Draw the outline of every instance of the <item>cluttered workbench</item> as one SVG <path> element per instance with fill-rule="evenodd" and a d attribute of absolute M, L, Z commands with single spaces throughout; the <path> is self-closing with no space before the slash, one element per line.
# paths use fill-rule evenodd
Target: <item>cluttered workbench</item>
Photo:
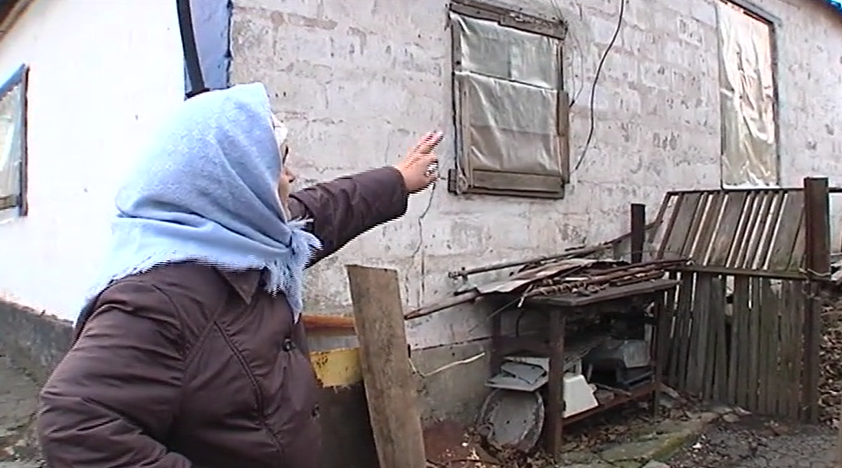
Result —
<path fill-rule="evenodd" d="M 668 261 L 634 264 L 578 259 L 572 259 L 532 270 L 537 277 L 552 270 L 551 274 L 532 284 L 523 293 L 503 295 L 510 301 L 494 314 L 492 332 L 492 377 L 487 383 L 489 387 L 511 391 L 537 391 L 536 385 L 545 382 L 545 408 L 543 436 L 547 451 L 553 455 L 561 454 L 563 425 L 584 419 L 630 401 L 652 398 L 656 410 L 663 354 L 657 350 L 664 341 L 659 332 L 667 330 L 668 325 L 659 323 L 665 316 L 666 296 L 679 282 L 664 277 Z M 517 323 L 530 315 L 538 317 L 536 331 L 521 334 Z M 514 334 L 503 333 L 506 313 L 518 313 Z M 537 378 L 538 372 L 529 374 L 529 368 L 543 367 L 546 373 Z M 532 385 L 523 385 L 528 380 Z"/>

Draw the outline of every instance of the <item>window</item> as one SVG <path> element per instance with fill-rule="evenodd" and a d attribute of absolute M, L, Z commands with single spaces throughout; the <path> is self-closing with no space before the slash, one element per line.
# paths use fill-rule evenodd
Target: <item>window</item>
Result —
<path fill-rule="evenodd" d="M 16 213 L 20 216 L 25 215 L 27 210 L 26 195 L 26 101 L 27 67 L 21 66 L 6 83 L 0 84 L 0 214 Z"/>
<path fill-rule="evenodd" d="M 453 85 L 457 156 L 456 169 L 449 174 L 449 190 L 459 194 L 469 193 L 554 198 L 563 198 L 565 184 L 569 181 L 569 96 L 563 91 L 562 60 L 562 44 L 567 30 L 565 23 L 541 18 L 502 8 L 477 3 L 473 0 L 454 0 L 450 8 L 450 23 L 452 34 Z"/>
<path fill-rule="evenodd" d="M 779 162 L 777 100 L 774 66 L 774 20 L 743 2 L 719 0 L 718 11 L 720 91 L 722 127 L 721 166 L 722 187 L 763 187 L 779 185 Z"/>

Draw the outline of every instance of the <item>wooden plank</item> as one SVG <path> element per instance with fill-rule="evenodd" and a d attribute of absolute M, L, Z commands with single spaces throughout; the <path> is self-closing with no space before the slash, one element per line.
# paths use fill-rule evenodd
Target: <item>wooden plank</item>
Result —
<path fill-rule="evenodd" d="M 707 311 L 710 300 L 710 282 L 711 276 L 707 274 L 697 274 L 696 279 L 694 302 L 691 319 L 688 362 L 688 390 L 697 395 L 704 395 L 703 386 L 705 360 L 707 356 Z"/>
<path fill-rule="evenodd" d="M 647 241 L 651 243 L 655 242 L 656 237 L 659 232 L 662 232 L 660 228 L 665 218 L 667 212 L 671 204 L 674 209 L 675 199 L 679 196 L 673 192 L 665 192 L 663 199 L 655 218 L 650 226 L 647 226 Z M 664 231 L 663 237 L 667 237 L 668 232 Z M 672 213 L 670 213 L 670 220 L 672 217 Z M 659 254 L 657 258 L 661 258 Z"/>
<path fill-rule="evenodd" d="M 681 257 L 685 242 L 692 222 L 701 197 L 701 193 L 691 193 L 687 194 L 681 194 L 678 199 L 672 221 L 668 227 L 669 237 L 663 240 L 664 246 L 662 256 L 665 258 L 677 258 Z"/>
<path fill-rule="evenodd" d="M 655 381 L 658 386 L 653 399 L 653 412 L 655 417 L 659 416 L 660 406 L 660 385 L 663 380 L 667 356 L 670 333 L 673 317 L 674 304 L 675 298 L 674 296 L 675 288 L 664 294 L 663 299 L 655 303 L 657 326 L 655 332 Z"/>
<path fill-rule="evenodd" d="M 755 412 L 759 411 L 759 402 L 758 395 L 760 362 L 759 358 L 760 344 L 761 306 L 761 284 L 762 278 L 750 278 L 750 295 L 751 299 L 750 308 L 748 329 L 749 339 L 749 348 L 747 358 L 748 365 L 747 380 L 747 388 L 748 396 L 746 409 Z"/>
<path fill-rule="evenodd" d="M 795 241 L 787 263 L 786 270 L 796 271 L 801 269 L 805 258 L 806 230 L 806 213 L 802 213 L 801 217 L 798 222 L 798 232 L 797 230 Z"/>
<path fill-rule="evenodd" d="M 380 466 L 384 468 L 425 468 L 426 462 L 422 429 L 417 399 L 417 383 L 412 374 L 408 353 L 398 275 L 395 270 L 348 265 L 347 270 L 356 328 L 360 344 L 360 357 L 370 417 Z"/>
<path fill-rule="evenodd" d="M 793 376 L 794 347 L 792 342 L 797 339 L 793 332 L 793 324 L 796 313 L 793 309 L 794 287 L 794 281 L 784 281 L 781 290 L 781 319 L 780 323 L 781 331 L 779 344 L 780 356 L 780 388 L 778 404 L 778 412 L 782 417 L 797 419 L 797 413 L 793 417 L 793 409 L 797 407 L 793 400 L 792 389 L 800 383 Z"/>
<path fill-rule="evenodd" d="M 798 283 L 794 286 L 793 309 L 794 313 L 791 332 L 794 338 L 791 342 L 793 346 L 793 371 L 792 376 L 794 380 L 791 387 L 792 393 L 791 397 L 795 406 L 793 413 L 795 418 L 801 419 L 804 410 L 802 407 L 802 395 L 803 353 L 803 323 L 805 318 L 804 309 L 806 305 L 805 293 L 806 283 Z"/>
<path fill-rule="evenodd" d="M 789 261 L 793 250 L 800 226 L 800 222 L 793 222 L 793 220 L 800 220 L 803 212 L 803 204 L 804 196 L 803 191 L 790 191 L 785 196 L 781 213 L 777 228 L 766 265 L 768 269 L 777 270 L 786 270 L 789 265 Z"/>
<path fill-rule="evenodd" d="M 760 388 L 759 392 L 761 408 L 764 414 L 775 415 L 777 410 L 775 406 L 777 381 L 777 351 L 776 347 L 777 337 L 777 322 L 779 303 L 779 299 L 772 289 L 771 280 L 765 279 L 760 282 L 761 286 L 761 327 L 759 360 L 760 358 Z"/>
<path fill-rule="evenodd" d="M 781 318 L 782 314 L 786 312 L 783 306 L 783 285 L 786 282 L 781 282 L 781 288 L 776 292 L 770 289 L 772 307 L 775 312 L 770 322 L 769 349 L 769 378 L 770 392 L 768 404 L 774 415 L 781 416 L 786 416 L 785 411 L 780 403 L 783 387 L 780 380 L 783 373 L 781 351 L 781 339 L 782 327 Z"/>
<path fill-rule="evenodd" d="M 726 309 L 726 276 L 720 276 L 717 279 L 713 293 L 711 310 L 712 322 L 716 336 L 715 343 L 714 386 L 713 397 L 718 401 L 726 401 L 727 395 L 727 373 L 728 367 L 727 352 L 728 340 L 726 334 L 726 317 L 725 313 Z"/>
<path fill-rule="evenodd" d="M 746 247 L 739 259 L 738 267 L 743 268 L 751 269 L 755 258 L 758 252 L 760 241 L 765 224 L 768 220 L 774 197 L 772 192 L 762 190 L 758 203 L 752 213 L 744 241 L 743 242 Z"/>
<path fill-rule="evenodd" d="M 721 226 L 721 221 L 724 214 L 725 203 L 728 197 L 726 191 L 720 191 L 715 194 L 712 200 L 707 214 L 705 230 L 701 232 L 698 244 L 696 249 L 698 253 L 696 257 L 699 258 L 704 265 L 709 265 L 714 243 L 719 234 Z"/>
<path fill-rule="evenodd" d="M 736 276 L 734 280 L 733 305 L 733 321 L 729 377 L 729 391 L 732 401 L 742 407 L 746 407 L 748 394 L 746 383 L 747 368 L 746 359 L 748 352 L 748 334 L 749 298 L 749 278 L 745 276 Z"/>
<path fill-rule="evenodd" d="M 671 383 L 676 389 L 687 390 L 687 372 L 689 365 L 688 359 L 690 317 L 692 313 L 693 295 L 695 287 L 695 273 L 681 273 L 681 284 L 679 288 L 678 307 L 676 313 L 676 329 L 675 336 L 673 340 L 673 360 L 670 365 L 672 369 L 670 373 L 674 380 Z"/>
<path fill-rule="evenodd" d="M 808 283 L 804 286 L 809 289 L 806 295 L 803 320 L 804 340 L 803 354 L 804 360 L 802 371 L 802 407 L 805 412 L 801 417 L 806 423 L 814 424 L 818 423 L 819 401 L 818 389 L 820 378 L 820 356 L 819 358 L 821 335 L 821 304 L 818 298 L 820 289 L 818 283 Z"/>
<path fill-rule="evenodd" d="M 697 206 L 689 227 L 686 239 L 681 251 L 681 257 L 697 258 L 693 255 L 698 238 L 703 228 L 703 224 L 705 220 L 705 215 L 713 197 L 713 192 L 702 192 Z"/>
<path fill-rule="evenodd" d="M 704 398 L 711 400 L 715 398 L 715 385 L 716 331 L 716 317 L 715 319 L 718 282 L 719 277 L 712 275 L 704 275 L 709 277 L 708 284 L 709 289 L 707 305 L 700 321 L 704 326 L 704 334 L 700 336 L 705 343 L 704 354 L 702 380 Z"/>
<path fill-rule="evenodd" d="M 661 312 L 664 316 L 662 322 L 659 326 L 664 326 L 663 330 L 658 330 L 659 339 L 662 340 L 657 349 L 659 354 L 658 359 L 660 360 L 663 380 L 669 384 L 674 386 L 673 375 L 670 371 L 677 356 L 677 349 L 675 349 L 677 329 L 678 291 L 678 287 L 668 290 L 664 302 L 664 306 Z M 671 270 L 668 275 L 668 279 L 677 280 L 679 273 Z"/>
<path fill-rule="evenodd" d="M 710 259 L 708 263 L 711 265 L 724 266 L 727 260 L 730 251 L 735 247 L 734 238 L 737 232 L 744 207 L 746 203 L 748 194 L 747 192 L 725 192 L 728 193 L 719 229 L 712 243 Z"/>
<path fill-rule="evenodd" d="M 658 217 L 655 222 L 657 223 L 666 213 L 668 209 L 668 204 L 672 205 L 664 228 L 662 237 L 658 242 L 658 246 L 656 258 L 662 259 L 667 246 L 667 243 L 671 237 L 675 226 L 675 221 L 680 209 L 684 196 L 679 193 L 672 193 L 668 192 L 659 211 Z M 650 233 L 649 241 L 654 242 L 656 233 L 662 231 L 659 229 L 653 229 Z"/>
<path fill-rule="evenodd" d="M 766 404 L 767 374 L 767 342 L 766 337 L 768 329 L 769 310 L 765 292 L 766 292 L 768 279 L 759 278 L 757 281 L 758 290 L 756 296 L 759 302 L 758 313 L 757 344 L 756 364 L 757 366 L 757 402 L 756 411 L 762 414 L 769 414 Z"/>
<path fill-rule="evenodd" d="M 747 246 L 746 238 L 751 220 L 751 215 L 754 211 L 758 202 L 759 196 L 759 191 L 753 191 L 746 194 L 746 201 L 743 206 L 741 212 L 737 230 L 733 239 L 734 243 L 728 255 L 725 266 L 733 268 L 739 268 L 740 264 L 740 259 Z"/>
<path fill-rule="evenodd" d="M 564 351 L 566 319 L 564 314 L 550 314 L 550 361 L 547 410 L 545 421 L 545 442 L 548 453 L 553 457 L 560 457 L 563 453 L 563 437 L 564 415 L 566 404 L 564 397 Z"/>
<path fill-rule="evenodd" d="M 766 267 L 770 256 L 778 225 L 782 221 L 781 216 L 786 198 L 787 192 L 782 190 L 775 191 L 770 210 L 763 230 L 760 234 L 760 238 L 756 255 L 751 265 L 752 269 L 762 269 Z"/>

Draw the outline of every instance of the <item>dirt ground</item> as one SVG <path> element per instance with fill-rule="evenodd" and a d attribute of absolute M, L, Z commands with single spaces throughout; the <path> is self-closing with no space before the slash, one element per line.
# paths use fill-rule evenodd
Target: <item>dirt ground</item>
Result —
<path fill-rule="evenodd" d="M 757 417 L 747 417 L 733 423 L 721 422 L 713 425 L 696 441 L 671 458 L 668 465 L 671 468 L 836 468 L 834 462 L 837 431 L 827 426 L 788 425 Z"/>
<path fill-rule="evenodd" d="M 829 427 L 790 425 L 748 415 L 733 422 L 719 421 L 710 426 L 700 437 L 690 443 L 669 460 L 665 466 L 672 468 L 832 468 L 837 432 Z M 13 366 L 0 348 L 0 468 L 38 468 L 42 466 L 34 447 L 31 426 L 36 408 L 37 386 L 24 372 Z M 601 446 L 622 443 L 636 427 L 647 422 L 648 411 L 638 408 L 629 408 L 588 424 L 581 424 L 569 431 L 570 450 L 580 450 L 587 446 Z M 459 450 L 447 451 L 437 461 L 459 466 L 458 461 L 478 458 L 473 445 L 466 439 L 455 445 Z M 439 428 L 450 439 L 459 440 L 454 428 Z M 481 460 L 488 455 L 479 450 Z"/>

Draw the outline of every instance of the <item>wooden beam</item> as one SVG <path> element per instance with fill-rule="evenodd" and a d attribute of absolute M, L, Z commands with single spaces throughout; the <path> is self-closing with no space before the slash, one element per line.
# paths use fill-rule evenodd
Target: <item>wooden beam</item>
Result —
<path fill-rule="evenodd" d="M 360 357 L 367 402 L 377 450 L 380 468 L 425 468 L 426 464 L 423 436 L 417 400 L 416 382 L 410 366 L 399 280 L 396 270 L 346 265 L 353 306 L 355 323 L 360 345 Z"/>

